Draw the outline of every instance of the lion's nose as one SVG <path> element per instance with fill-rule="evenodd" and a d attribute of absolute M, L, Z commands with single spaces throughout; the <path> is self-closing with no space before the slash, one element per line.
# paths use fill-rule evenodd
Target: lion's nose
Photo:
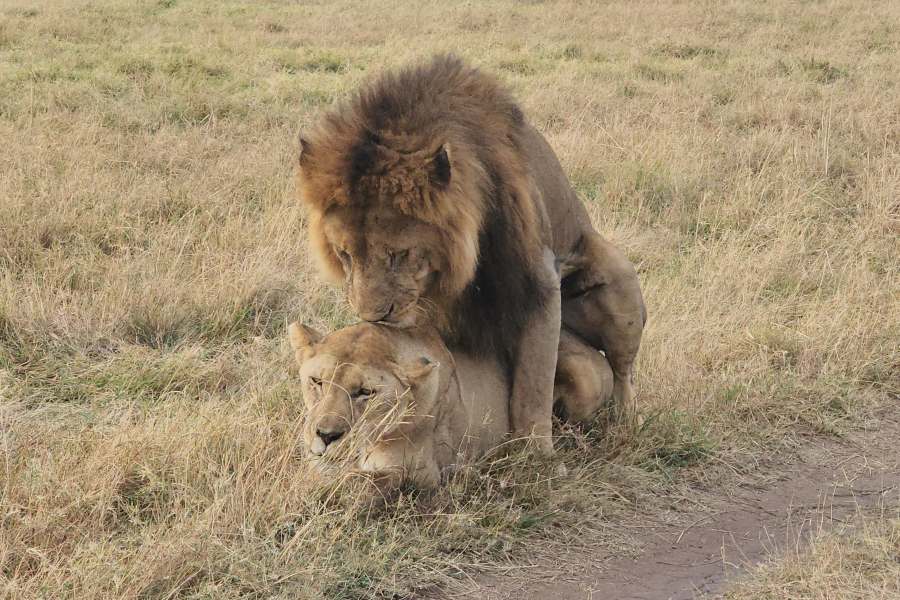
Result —
<path fill-rule="evenodd" d="M 316 431 L 317 436 L 320 438 L 326 447 L 343 436 L 345 432 L 341 430 L 337 430 L 329 429 L 318 428 Z"/>
<path fill-rule="evenodd" d="M 376 310 L 361 312 L 359 317 L 368 322 L 373 322 L 386 321 L 391 316 L 395 309 L 395 304 L 391 303 L 387 308 L 383 308 Z"/>

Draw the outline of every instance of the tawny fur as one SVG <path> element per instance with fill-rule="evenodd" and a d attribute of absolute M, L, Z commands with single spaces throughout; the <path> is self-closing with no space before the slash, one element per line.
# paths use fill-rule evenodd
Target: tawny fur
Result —
<path fill-rule="evenodd" d="M 536 346 L 547 330 L 560 330 L 549 321 L 554 294 L 560 293 L 552 275 L 547 274 L 544 248 L 578 266 L 562 283 L 562 316 L 567 326 L 598 349 L 605 350 L 614 371 L 618 402 L 630 403 L 632 367 L 646 318 L 636 274 L 626 258 L 596 233 L 548 143 L 526 120 L 509 93 L 493 78 L 451 56 L 439 56 L 426 64 L 386 74 L 322 117 L 316 126 L 302 135 L 297 184 L 301 201 L 308 209 L 310 242 L 324 273 L 347 284 L 350 302 L 361 318 L 410 326 L 414 312 L 436 326 L 449 348 L 475 356 L 497 358 L 504 367 L 516 414 L 540 415 L 540 430 L 548 433 L 556 346 L 554 338 L 545 350 Z M 388 265 L 392 244 L 415 249 L 419 275 L 398 277 Z M 529 415 L 522 424 L 523 434 L 534 425 Z"/>
<path fill-rule="evenodd" d="M 475 360 L 464 354 L 451 354 L 434 330 L 426 327 L 403 329 L 362 322 L 324 336 L 301 324 L 291 323 L 288 334 L 300 368 L 301 388 L 307 411 L 302 442 L 324 472 L 339 477 L 345 469 L 363 472 L 379 480 L 381 490 L 409 480 L 423 487 L 436 487 L 447 468 L 476 459 L 503 442 L 510 430 L 509 404 L 502 366 L 495 360 Z M 561 369 L 556 376 L 559 384 L 555 394 L 563 414 L 576 423 L 587 423 L 607 404 L 612 395 L 612 375 L 604 356 L 572 335 L 565 334 L 559 348 Z M 354 400 L 354 392 L 361 387 L 378 391 L 378 399 Z M 341 436 L 326 445 L 319 436 L 322 431 Z M 378 401 L 378 407 L 365 405 Z"/>

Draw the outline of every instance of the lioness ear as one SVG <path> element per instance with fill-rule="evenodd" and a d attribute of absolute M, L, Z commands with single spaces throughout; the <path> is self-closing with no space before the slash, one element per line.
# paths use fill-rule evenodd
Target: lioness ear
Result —
<path fill-rule="evenodd" d="M 296 351 L 305 350 L 322 339 L 322 334 L 309 326 L 296 322 L 292 322 L 288 327 L 288 334 L 291 346 Z"/>
<path fill-rule="evenodd" d="M 451 177 L 451 166 L 449 148 L 447 144 L 443 144 L 431 158 L 429 166 L 429 174 L 432 184 L 439 188 L 444 188 L 449 184 Z"/>
<path fill-rule="evenodd" d="M 430 382 L 433 374 L 438 373 L 436 368 L 439 364 L 425 357 L 424 356 L 410 364 L 406 365 L 403 369 L 405 377 L 411 386 L 419 388 Z"/>

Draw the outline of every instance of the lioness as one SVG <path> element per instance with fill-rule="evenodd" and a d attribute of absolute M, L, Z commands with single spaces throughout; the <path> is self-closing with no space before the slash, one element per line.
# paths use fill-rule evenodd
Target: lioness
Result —
<path fill-rule="evenodd" d="M 298 174 L 298 197 L 307 208 L 310 243 L 325 275 L 347 286 L 349 302 L 363 320 L 409 327 L 424 320 L 434 324 L 454 355 L 498 362 L 511 396 L 510 417 L 516 435 L 536 435 L 550 452 L 551 414 L 560 322 L 607 356 L 613 371 L 616 403 L 622 408 L 632 402 L 632 371 L 646 316 L 636 272 L 623 254 L 594 231 L 588 216 L 545 138 L 527 122 L 510 94 L 493 78 L 451 56 L 438 56 L 429 63 L 382 76 L 343 104 L 325 113 L 314 128 L 301 135 Z M 572 267 L 560 287 L 552 259 L 565 258 Z"/>
<path fill-rule="evenodd" d="M 450 353 L 432 327 L 400 329 L 382 324 L 360 323 L 324 336 L 308 326 L 291 323 L 288 334 L 299 366 L 303 397 L 307 413 L 302 435 L 304 446 L 323 469 L 349 463 L 352 468 L 378 477 L 382 485 L 389 487 L 407 479 L 425 488 L 437 486 L 447 467 L 478 457 L 503 441 L 510 429 L 509 400 L 503 368 L 498 360 L 473 359 L 465 353 Z M 560 413 L 573 420 L 589 421 L 612 395 L 612 372 L 603 355 L 566 332 L 561 337 L 557 395 Z"/>

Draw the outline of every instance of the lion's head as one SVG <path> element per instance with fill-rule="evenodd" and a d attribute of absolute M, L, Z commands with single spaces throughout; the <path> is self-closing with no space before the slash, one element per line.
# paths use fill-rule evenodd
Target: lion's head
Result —
<path fill-rule="evenodd" d="M 435 338 L 414 330 L 402 330 L 377 324 L 362 323 L 338 330 L 326 336 L 305 325 L 293 323 L 289 326 L 289 337 L 298 364 L 306 415 L 302 433 L 302 443 L 321 468 L 349 461 L 360 466 L 378 444 L 404 437 L 433 422 L 434 407 L 448 384 L 438 368 L 447 356 Z"/>
<path fill-rule="evenodd" d="M 362 213 L 350 206 L 334 208 L 315 218 L 319 250 L 327 262 L 336 256 L 339 275 L 346 283 L 349 302 L 361 319 L 371 322 L 384 322 L 404 327 L 414 325 L 421 299 L 430 295 L 432 287 L 439 287 L 442 283 L 440 274 L 445 273 L 449 258 L 446 253 L 446 245 L 440 229 L 417 218 L 400 213 L 388 206 L 380 206 Z"/>
<path fill-rule="evenodd" d="M 361 141 L 348 142 L 343 150 L 334 149 L 336 132 L 331 128 L 326 132 L 315 130 L 302 140 L 298 174 L 298 187 L 301 199 L 309 208 L 309 227 L 312 246 L 324 272 L 347 286 L 349 301 L 362 319 L 372 322 L 380 321 L 402 326 L 412 326 L 422 299 L 458 295 L 474 276 L 478 258 L 477 241 L 482 218 L 478 203 L 460 201 L 461 195 L 478 199 L 482 195 L 463 184 L 466 167 L 451 160 L 447 143 L 412 151 L 401 150 L 409 142 L 384 135 L 365 135 Z"/>
<path fill-rule="evenodd" d="M 325 275 L 348 286 L 348 299 L 361 319 L 407 327 L 415 323 L 417 314 L 428 313 L 442 329 L 451 319 L 441 319 L 458 308 L 457 300 L 472 287 L 478 272 L 488 262 L 497 264 L 486 283 L 498 289 L 475 292 L 476 301 L 502 305 L 507 296 L 526 298 L 532 295 L 524 268 L 534 257 L 528 252 L 540 246 L 537 217 L 530 199 L 529 176 L 523 164 L 520 137 L 524 119 L 509 94 L 490 77 L 452 57 L 442 56 L 427 64 L 384 75 L 352 98 L 322 115 L 315 126 L 301 134 L 297 187 L 301 203 L 306 205 L 311 246 Z M 499 326 L 502 314 L 490 326 Z"/>

